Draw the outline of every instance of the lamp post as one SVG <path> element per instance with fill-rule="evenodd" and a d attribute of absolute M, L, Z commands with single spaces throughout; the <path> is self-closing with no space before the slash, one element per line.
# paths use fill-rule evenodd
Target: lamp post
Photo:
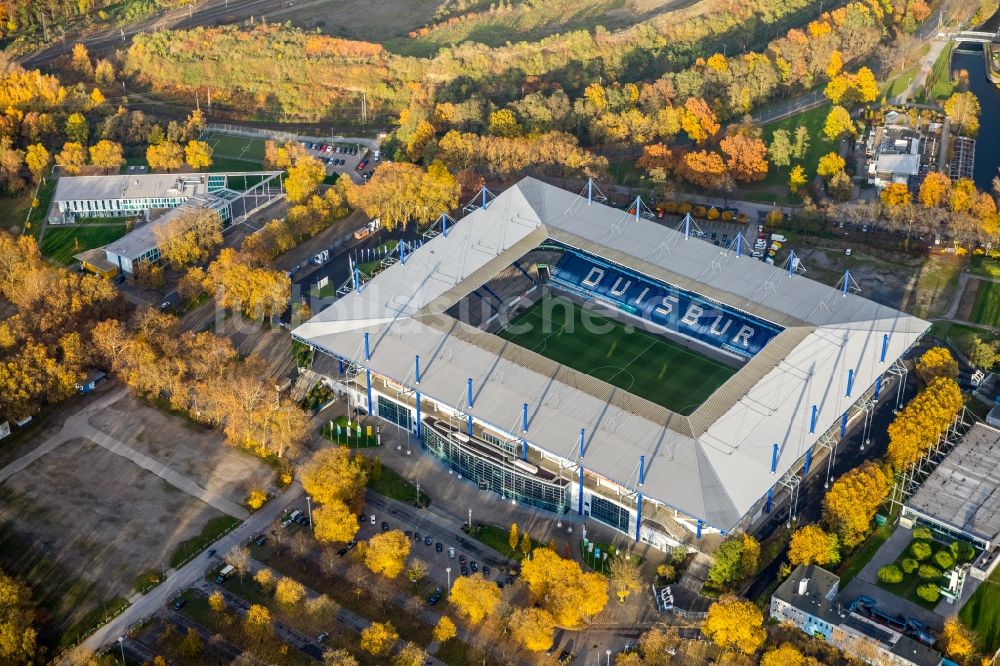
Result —
<path fill-rule="evenodd" d="M 125 659 L 124 650 L 123 646 L 124 636 L 120 636 L 118 639 L 119 645 L 121 650 L 122 658 L 122 662 L 123 666 L 125 666 Z"/>
<path fill-rule="evenodd" d="M 311 515 L 311 497 L 308 495 L 306 495 L 307 507 L 307 511 L 310 530 L 313 526 Z"/>
<path fill-rule="evenodd" d="M 607 665 L 610 666 L 610 662 L 611 650 L 609 649 L 606 650 L 607 660 Z"/>
<path fill-rule="evenodd" d="M 450 566 L 446 567 L 447 579 L 447 587 L 448 595 L 450 598 L 450 574 L 452 570 Z"/>

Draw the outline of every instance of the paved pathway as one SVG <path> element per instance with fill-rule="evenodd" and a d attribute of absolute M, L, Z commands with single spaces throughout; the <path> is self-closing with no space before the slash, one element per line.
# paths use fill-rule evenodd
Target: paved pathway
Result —
<path fill-rule="evenodd" d="M 912 77 L 905 90 L 894 98 L 893 102 L 897 104 L 904 104 L 914 96 L 914 94 L 924 86 L 927 78 L 941 53 L 950 40 L 950 36 L 941 37 L 935 37 L 929 41 L 929 48 L 928 52 L 920 61 L 919 71 Z"/>

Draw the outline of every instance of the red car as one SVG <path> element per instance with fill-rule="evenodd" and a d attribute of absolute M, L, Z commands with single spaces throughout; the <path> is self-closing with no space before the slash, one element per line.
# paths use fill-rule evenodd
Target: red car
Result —
<path fill-rule="evenodd" d="M 356 168 L 357 171 L 362 171 L 367 166 L 368 160 L 362 160 L 358 165 Z"/>

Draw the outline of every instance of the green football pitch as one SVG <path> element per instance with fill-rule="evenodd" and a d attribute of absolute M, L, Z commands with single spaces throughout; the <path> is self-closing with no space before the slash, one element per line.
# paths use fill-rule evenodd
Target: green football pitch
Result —
<path fill-rule="evenodd" d="M 611 384 L 683 415 L 689 415 L 737 370 L 665 338 L 588 311 L 565 298 L 553 297 L 539 301 L 520 314 L 497 334 L 503 338 L 557 362 Z"/>

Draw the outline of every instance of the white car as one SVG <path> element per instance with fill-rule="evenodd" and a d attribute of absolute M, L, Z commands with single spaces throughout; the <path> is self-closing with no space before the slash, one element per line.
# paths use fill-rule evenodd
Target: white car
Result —
<path fill-rule="evenodd" d="M 449 547 L 448 550 L 448 555 L 449 559 L 454 559 L 455 557 L 455 551 L 454 547 Z"/>
<path fill-rule="evenodd" d="M 373 513 L 370 517 L 370 523 L 371 525 L 375 525 L 376 523 L 376 517 Z"/>

